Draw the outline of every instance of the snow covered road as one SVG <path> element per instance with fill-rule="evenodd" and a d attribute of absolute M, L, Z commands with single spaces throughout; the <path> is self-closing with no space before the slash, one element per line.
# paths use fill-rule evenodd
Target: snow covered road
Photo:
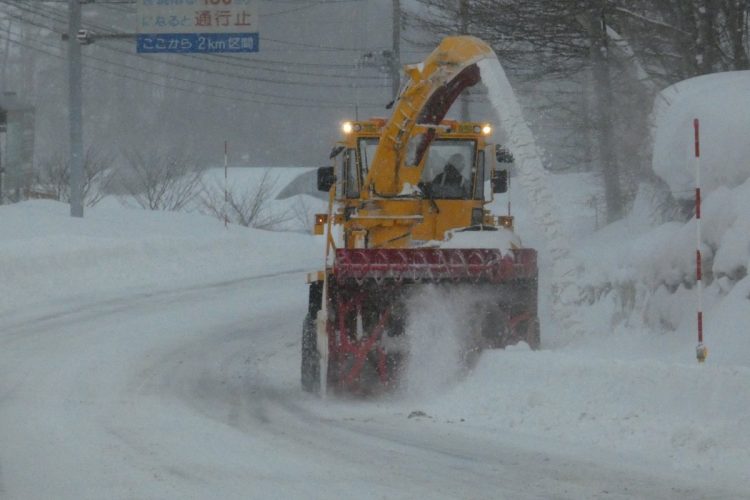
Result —
<path fill-rule="evenodd" d="M 307 295 L 298 271 L 273 275 L 134 293 L 115 293 L 86 302 L 50 302 L 46 307 L 4 316 L 0 328 L 0 497 L 11 499 L 58 498 L 671 498 L 742 498 L 743 491 L 724 490 L 713 481 L 670 472 L 668 466 L 563 442 L 522 434 L 488 433 L 467 423 L 423 417 L 407 418 L 416 403 L 402 398 L 373 401 L 320 401 L 300 391 L 298 384 L 299 329 Z"/>

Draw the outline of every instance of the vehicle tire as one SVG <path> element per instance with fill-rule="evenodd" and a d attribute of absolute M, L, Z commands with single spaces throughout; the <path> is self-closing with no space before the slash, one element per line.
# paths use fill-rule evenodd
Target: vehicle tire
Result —
<path fill-rule="evenodd" d="M 315 320 L 308 314 L 303 322 L 302 335 L 301 362 L 301 386 L 306 392 L 318 393 L 320 384 L 320 357 L 317 348 L 317 335 L 315 325 Z"/>
<path fill-rule="evenodd" d="M 528 322 L 526 343 L 529 345 L 532 350 L 539 350 L 541 347 L 540 328 L 540 324 L 538 318 L 533 318 Z"/>
<path fill-rule="evenodd" d="M 310 284 L 309 290 L 308 311 L 303 323 L 301 349 L 301 383 L 303 390 L 308 392 L 319 393 L 320 389 L 320 356 L 317 349 L 317 342 L 316 319 L 322 304 L 322 296 L 323 282 L 318 281 Z"/>

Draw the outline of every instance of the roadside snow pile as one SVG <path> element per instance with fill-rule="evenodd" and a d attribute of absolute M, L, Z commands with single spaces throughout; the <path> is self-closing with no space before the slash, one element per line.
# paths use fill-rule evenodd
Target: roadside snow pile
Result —
<path fill-rule="evenodd" d="M 704 195 L 722 186 L 731 188 L 740 185 L 750 177 L 750 143 L 747 139 L 750 123 L 750 70 L 706 75 L 682 81 L 665 89 L 656 99 L 653 113 L 654 135 L 653 167 L 655 172 L 668 183 L 675 197 L 681 199 L 692 199 L 695 187 L 693 134 L 693 119 L 700 119 L 700 151 L 702 168 L 701 181 Z"/>
<path fill-rule="evenodd" d="M 231 280 L 274 272 L 306 271 L 320 265 L 323 256 L 322 239 L 310 235 L 270 232 L 231 225 L 227 228 L 214 218 L 186 213 L 149 211 L 122 208 L 116 203 L 103 203 L 87 210 L 84 219 L 70 218 L 68 205 L 49 201 L 35 201 L 0 207 L 0 234 L 4 235 L 0 249 L 0 313 L 50 300 L 67 300 L 77 296 L 94 296 L 124 289 L 156 290 L 163 286 L 178 286 L 223 279 Z"/>
<path fill-rule="evenodd" d="M 667 182 L 676 198 L 694 196 L 694 170 L 692 117 L 701 119 L 701 147 L 703 171 L 707 179 L 702 214 L 702 238 L 705 328 L 707 344 L 710 350 L 709 361 L 750 366 L 750 278 L 746 275 L 750 262 L 750 143 L 745 139 L 750 127 L 750 116 L 745 111 L 750 103 L 750 71 L 701 77 L 682 82 L 664 91 L 664 98 L 657 99 L 654 168 Z M 696 222 L 670 222 L 654 227 L 643 215 L 654 209 L 646 196 L 638 197 L 631 216 L 601 230 L 577 249 L 577 257 L 587 264 L 580 304 L 596 306 L 582 309 L 587 331 L 603 334 L 612 329 L 647 328 L 659 332 L 674 331 L 682 341 L 677 353 L 671 348 L 657 354 L 687 356 L 696 343 Z M 610 325 L 601 325 L 601 317 L 610 317 Z"/>
<path fill-rule="evenodd" d="M 696 230 L 694 219 L 687 223 L 669 222 L 644 232 L 637 219 L 629 218 L 605 228 L 583 244 L 577 256 L 587 263 L 580 303 L 596 307 L 582 309 L 588 331 L 601 335 L 611 330 L 646 327 L 657 332 L 675 331 L 683 341 L 681 349 L 677 352 L 655 354 L 677 354 L 684 359 L 695 344 L 697 307 L 695 246 Z M 709 195 L 704 204 L 702 237 L 705 325 L 706 337 L 712 361 L 750 366 L 750 334 L 746 327 L 750 324 L 750 278 L 746 275 L 750 262 L 750 180 L 735 189 L 719 188 Z M 601 317 L 611 318 L 609 324 L 601 325 Z"/>
<path fill-rule="evenodd" d="M 438 421 L 455 422 L 488 435 L 516 436 L 520 440 L 545 437 L 548 443 L 560 442 L 560 449 L 573 445 L 581 446 L 591 458 L 593 449 L 604 450 L 611 456 L 616 468 L 629 463 L 654 463 L 657 470 L 665 466 L 675 471 L 691 471 L 726 478 L 731 484 L 740 480 L 747 482 L 747 468 L 750 463 L 750 392 L 747 387 L 750 368 L 703 366 L 686 359 L 684 364 L 666 363 L 661 360 L 626 360 L 574 352 L 513 350 L 485 352 L 470 377 L 442 397 L 425 402 L 412 403 L 405 408 L 418 407 Z"/>

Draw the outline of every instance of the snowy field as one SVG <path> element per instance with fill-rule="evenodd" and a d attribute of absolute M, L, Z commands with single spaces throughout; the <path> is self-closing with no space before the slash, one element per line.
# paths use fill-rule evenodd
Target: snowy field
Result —
<path fill-rule="evenodd" d="M 124 208 L 110 201 L 88 210 L 84 219 L 70 219 L 66 205 L 42 200 L 0 207 L 0 460 L 0 499 L 200 498 L 750 498 L 750 279 L 746 276 L 750 255 L 750 166 L 706 153 L 705 168 L 727 165 L 726 175 L 716 172 L 707 185 L 705 215 L 706 265 L 712 275 L 706 291 L 708 361 L 700 366 L 694 358 L 694 222 L 658 221 L 653 218 L 652 198 L 642 192 L 629 218 L 596 231 L 596 211 L 587 203 L 598 187 L 586 173 L 553 176 L 559 228 L 571 243 L 570 258 L 583 266 L 576 284 L 577 296 L 565 303 L 583 328 L 572 334 L 560 325 L 552 307 L 553 262 L 546 233 L 532 214 L 527 188 L 520 183 L 512 198 L 523 243 L 541 249 L 542 351 L 533 352 L 522 346 L 486 353 L 468 373 L 459 368 L 451 339 L 461 333 L 448 309 L 435 302 L 412 335 L 443 340 L 417 370 L 411 367 L 402 391 L 374 401 L 318 400 L 299 389 L 299 343 L 307 296 L 304 274 L 322 265 L 323 239 L 296 231 L 276 232 L 242 228 L 194 213 L 160 213 Z M 655 159 L 682 155 L 692 138 L 693 92 L 702 95 L 723 82 L 698 79 L 693 86 L 668 90 L 669 106 L 656 109 Z M 750 127 L 747 117 L 723 109 L 725 122 L 706 120 L 706 128 L 724 127 L 725 134 L 707 135 L 706 151 L 731 150 Z M 684 176 L 662 174 L 676 195 L 686 190 Z M 253 182 L 260 170 L 233 173 L 235 182 Z M 294 197 L 273 202 L 280 211 L 297 203 Z M 741 95 L 748 76 L 728 84 Z M 685 129 L 685 136 L 659 134 L 665 130 Z M 278 188 L 297 176 L 286 171 Z"/>

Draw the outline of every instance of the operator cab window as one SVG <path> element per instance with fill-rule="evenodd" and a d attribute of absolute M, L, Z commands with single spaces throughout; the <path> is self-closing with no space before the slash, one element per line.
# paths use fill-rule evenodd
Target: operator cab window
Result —
<path fill-rule="evenodd" d="M 363 138 L 359 140 L 359 147 L 358 151 L 359 155 L 359 161 L 361 177 L 360 178 L 362 183 L 366 178 L 375 155 L 375 152 L 379 143 L 379 138 Z"/>
<path fill-rule="evenodd" d="M 379 138 L 363 138 L 358 140 L 358 147 L 356 151 L 353 149 L 347 150 L 343 156 L 344 168 L 346 183 L 346 198 L 358 198 L 360 195 L 360 190 L 367 176 L 379 142 Z"/>
<path fill-rule="evenodd" d="M 359 198 L 359 192 L 360 180 L 357 171 L 357 163 L 356 165 L 354 150 L 347 150 L 343 156 L 344 179 L 345 185 L 345 194 L 347 198 Z"/>
<path fill-rule="evenodd" d="M 473 199 L 478 191 L 474 188 L 475 180 L 483 181 L 483 174 L 478 176 L 477 168 L 481 168 L 475 158 L 475 140 L 435 140 L 430 145 L 422 174 L 421 181 L 427 188 L 431 197 L 438 199 Z"/>

